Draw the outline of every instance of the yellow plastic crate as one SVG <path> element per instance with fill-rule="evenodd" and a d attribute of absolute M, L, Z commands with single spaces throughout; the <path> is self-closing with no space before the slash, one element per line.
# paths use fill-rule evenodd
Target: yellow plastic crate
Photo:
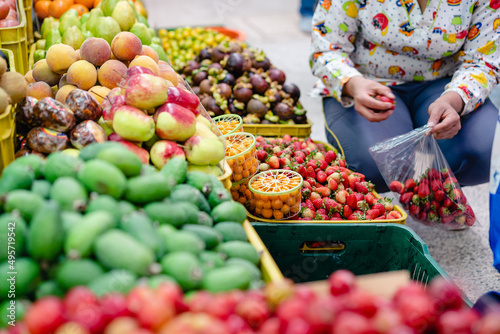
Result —
<path fill-rule="evenodd" d="M 250 243 L 254 246 L 258 253 L 261 254 L 260 263 L 260 267 L 262 274 L 262 276 L 265 282 L 276 282 L 284 279 L 284 277 L 276 263 L 262 240 L 254 228 L 247 219 L 243 225 L 243 227 L 246 233 Z"/>
<path fill-rule="evenodd" d="M 15 65 L 16 71 L 24 75 L 27 71 L 28 67 L 28 54 L 27 27 L 26 15 L 23 3 L 19 0 L 15 3 L 17 3 L 19 25 L 15 27 L 0 28 L 0 48 L 11 50 L 13 53 L 15 61 Z"/>
<path fill-rule="evenodd" d="M 23 4 L 25 12 L 27 26 L 26 24 L 27 32 L 27 39 L 29 44 L 32 44 L 34 41 L 34 37 L 33 18 L 33 14 L 32 10 L 33 6 L 33 0 L 24 0 Z"/>
<path fill-rule="evenodd" d="M 34 62 L 34 54 L 36 50 L 36 43 L 32 44 L 31 43 L 29 50 L 28 64 L 28 68 L 26 72 L 27 72 L 33 68 Z"/>
<path fill-rule="evenodd" d="M 282 125 L 283 124 L 243 124 L 244 131 L 250 133 L 254 135 L 259 135 L 267 137 L 281 137 L 287 134 L 293 137 L 304 138 L 309 137 L 311 133 L 312 122 L 308 120 L 307 124 Z"/>
<path fill-rule="evenodd" d="M 13 161 L 15 157 L 14 146 L 15 129 L 14 110 L 14 106 L 9 106 L 6 111 L 2 114 L 0 114 L 0 175 L 4 168 Z M 12 71 L 16 71 L 16 66 L 14 58 L 13 52 L 7 49 L 0 49 L 0 51 L 4 52 L 7 56 L 9 60 L 10 70 Z"/>

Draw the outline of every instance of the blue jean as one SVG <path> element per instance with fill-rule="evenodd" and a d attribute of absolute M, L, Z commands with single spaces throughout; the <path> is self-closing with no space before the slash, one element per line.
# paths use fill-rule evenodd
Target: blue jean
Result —
<path fill-rule="evenodd" d="M 349 168 L 365 174 L 366 178 L 374 183 L 378 192 L 387 192 L 388 188 L 375 163 L 368 151 L 369 147 L 380 141 L 407 133 L 414 129 L 425 125 L 429 119 L 428 108 L 443 92 L 445 86 L 452 78 L 444 78 L 435 81 L 419 82 L 412 82 L 391 87 L 396 99 L 396 107 L 392 116 L 384 121 L 377 123 L 371 123 L 358 113 L 353 107 L 345 108 L 333 98 L 324 98 L 323 103 L 323 110 L 328 128 L 333 132 L 338 139 L 344 151 Z M 492 147 L 498 110 L 488 98 L 484 104 L 470 114 L 461 118 L 461 129 L 457 135 L 450 139 L 437 141 L 450 167 L 462 186 L 475 185 L 488 182 L 489 176 Z M 328 141 L 338 148 L 336 141 L 330 133 L 326 131 Z"/>

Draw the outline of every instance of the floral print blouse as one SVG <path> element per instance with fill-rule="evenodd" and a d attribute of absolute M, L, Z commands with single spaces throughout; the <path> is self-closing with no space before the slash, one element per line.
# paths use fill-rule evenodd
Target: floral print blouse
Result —
<path fill-rule="evenodd" d="M 455 91 L 461 96 L 465 104 L 462 115 L 469 113 L 483 103 L 500 78 L 500 0 L 429 0 L 423 15 L 417 0 L 320 0 L 313 17 L 312 49 L 310 62 L 313 73 L 321 79 L 315 86 L 312 95 L 333 96 L 346 107 L 353 106 L 353 99 L 342 95 L 342 87 L 350 77 L 361 75 L 387 85 L 401 84 L 410 81 L 427 81 L 449 76 L 454 76 L 444 92 Z"/>

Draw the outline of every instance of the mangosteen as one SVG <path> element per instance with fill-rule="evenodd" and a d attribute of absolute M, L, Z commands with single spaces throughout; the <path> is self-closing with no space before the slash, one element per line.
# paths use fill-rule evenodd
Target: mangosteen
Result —
<path fill-rule="evenodd" d="M 182 74 L 186 75 L 184 76 L 188 76 L 192 75 L 193 71 L 199 68 L 199 66 L 200 66 L 198 62 L 193 60 L 191 60 L 187 62 L 186 65 L 183 69 Z"/>
<path fill-rule="evenodd" d="M 226 69 L 230 72 L 236 76 L 240 76 L 243 72 L 243 67 L 245 63 L 245 59 L 244 56 L 239 53 L 235 52 L 234 52 L 229 55 L 229 57 L 226 63 Z"/>
<path fill-rule="evenodd" d="M 201 50 L 197 58 L 198 61 L 200 62 L 207 59 L 211 59 L 211 54 L 209 49 L 207 48 L 205 48 Z"/>
<path fill-rule="evenodd" d="M 259 94 L 264 94 L 267 89 L 269 88 L 269 84 L 261 76 L 257 74 L 255 74 L 250 78 L 250 82 L 252 85 L 254 93 Z"/>
<path fill-rule="evenodd" d="M 241 52 L 242 50 L 242 43 L 238 41 L 231 41 L 230 43 L 229 41 L 228 52 L 234 53 L 235 52 Z"/>
<path fill-rule="evenodd" d="M 226 53 L 219 49 L 221 48 L 218 47 L 216 47 L 212 49 L 210 53 L 210 59 L 215 63 L 217 63 L 223 60 L 226 55 Z"/>
<path fill-rule="evenodd" d="M 228 108 L 231 114 L 236 114 L 242 116 L 246 115 L 245 106 L 245 104 L 238 101 L 234 99 L 230 99 L 228 104 Z"/>
<path fill-rule="evenodd" d="M 219 83 L 216 87 L 216 91 L 222 98 L 226 99 L 226 100 L 230 98 L 232 94 L 232 90 L 231 88 L 228 84 L 224 83 Z"/>
<path fill-rule="evenodd" d="M 223 114 L 224 113 L 221 108 L 217 104 L 214 98 L 205 98 L 202 103 L 205 102 L 203 105 L 208 112 L 212 111 L 215 117 Z"/>
<path fill-rule="evenodd" d="M 208 74 L 214 76 L 215 76 L 221 73 L 223 69 L 222 66 L 218 63 L 212 63 L 212 64 L 208 66 Z"/>
<path fill-rule="evenodd" d="M 208 75 L 209 74 L 205 71 L 199 71 L 193 75 L 192 79 L 193 85 L 198 86 L 199 86 L 202 81 L 206 79 L 207 79 Z"/>
<path fill-rule="evenodd" d="M 260 61 L 259 61 L 255 59 L 252 62 L 253 67 L 257 69 L 260 69 L 267 70 L 270 68 L 271 64 L 271 63 L 267 57 Z"/>
<path fill-rule="evenodd" d="M 261 123 L 261 121 L 259 117 L 257 115 L 253 114 L 249 114 L 243 118 L 243 123 L 246 124 L 257 124 Z"/>
<path fill-rule="evenodd" d="M 205 79 L 201 81 L 199 85 L 201 93 L 203 93 L 207 94 L 212 95 L 212 91 L 211 90 L 212 84 L 210 80 L 209 79 Z"/>
<path fill-rule="evenodd" d="M 267 120 L 271 122 L 272 123 L 278 123 L 280 120 L 279 116 L 275 115 L 270 111 L 268 112 L 267 112 L 265 116 L 265 120 Z"/>
<path fill-rule="evenodd" d="M 274 112 L 281 120 L 286 121 L 293 118 L 294 114 L 294 110 L 289 106 L 287 104 L 283 103 L 279 103 L 278 102 L 274 108 Z"/>
<path fill-rule="evenodd" d="M 227 84 L 232 87 L 233 86 L 235 85 L 236 81 L 236 80 L 233 74 L 229 73 L 225 73 L 225 75 L 221 82 Z"/>
<path fill-rule="evenodd" d="M 284 72 L 276 68 L 272 68 L 267 71 L 267 73 L 268 75 L 271 80 L 277 82 L 281 85 L 284 84 L 285 80 L 286 80 L 286 76 Z"/>
<path fill-rule="evenodd" d="M 243 103 L 247 103 L 251 98 L 253 94 L 253 93 L 252 89 L 247 88 L 243 87 L 241 87 L 234 90 L 233 91 L 234 98 L 239 101 Z"/>
<path fill-rule="evenodd" d="M 283 91 L 290 95 L 290 96 L 295 102 L 295 103 L 299 100 L 300 96 L 300 91 L 298 87 L 295 84 L 291 83 L 286 83 L 284 84 L 283 85 Z"/>
<path fill-rule="evenodd" d="M 297 124 L 306 124 L 307 122 L 307 118 L 305 114 L 303 115 L 299 115 L 295 114 L 293 118 L 294 122 Z"/>
<path fill-rule="evenodd" d="M 260 101 L 256 99 L 252 98 L 248 103 L 246 107 L 246 111 L 250 114 L 255 114 L 258 116 L 264 116 L 268 110 L 268 108 L 265 104 Z"/>
<path fill-rule="evenodd" d="M 201 94 L 201 90 L 199 86 L 193 86 L 192 89 L 194 94 L 199 95 Z"/>

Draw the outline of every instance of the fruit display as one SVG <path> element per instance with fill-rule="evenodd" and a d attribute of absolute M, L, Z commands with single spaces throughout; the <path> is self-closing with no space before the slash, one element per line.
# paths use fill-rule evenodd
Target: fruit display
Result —
<path fill-rule="evenodd" d="M 248 133 L 240 132 L 226 135 L 224 137 L 226 141 L 226 147 L 225 152 L 226 160 L 232 170 L 231 181 L 236 184 L 242 183 L 250 178 L 257 172 L 259 162 L 256 157 L 256 150 L 255 146 L 256 142 L 254 136 Z"/>
<path fill-rule="evenodd" d="M 421 177 L 415 180 L 411 178 L 407 179 L 403 182 L 393 180 L 390 184 L 390 190 L 397 194 L 399 201 L 403 207 L 413 218 L 430 226 L 438 226 L 446 228 L 458 229 L 468 226 L 473 226 L 476 221 L 476 217 L 464 194 L 461 189 L 457 180 L 447 168 L 439 171 L 431 167 L 425 171 Z"/>
<path fill-rule="evenodd" d="M 189 61 L 195 60 L 197 56 L 203 49 L 216 47 L 220 43 L 232 41 L 231 38 L 213 29 L 202 27 L 180 27 L 172 30 L 160 29 L 158 32 L 159 37 L 161 38 L 162 44 L 167 56 L 171 61 L 172 67 L 177 71 L 181 71 Z"/>
<path fill-rule="evenodd" d="M 68 11 L 72 9 L 76 10 L 81 15 L 87 13 L 94 8 L 102 8 L 109 7 L 116 4 L 119 1 L 97 0 L 33 0 L 35 15 L 40 19 L 44 19 L 49 17 L 58 18 L 62 16 Z M 147 12 L 141 0 L 132 0 L 131 5 L 136 13 L 147 19 Z M 103 2 L 103 4 L 99 3 Z"/>
<path fill-rule="evenodd" d="M 300 90 L 296 85 L 287 81 L 285 73 L 272 65 L 264 52 L 254 48 L 246 48 L 244 43 L 234 41 L 221 43 L 215 47 L 201 50 L 196 59 L 188 62 L 181 72 L 191 86 L 194 92 L 199 96 L 202 103 L 211 116 L 217 116 L 225 114 L 234 114 L 242 116 L 244 124 L 307 124 L 306 111 L 300 103 Z"/>
<path fill-rule="evenodd" d="M 108 142 L 101 144 L 92 144 L 83 148 L 78 155 L 57 152 L 49 155 L 45 161 L 38 154 L 18 158 L 4 170 L 0 182 L 0 242 L 15 249 L 15 257 L 4 252 L 0 256 L 0 300 L 6 301 L 11 287 L 6 273 L 16 271 L 15 298 L 19 300 L 41 298 L 47 295 L 60 295 L 78 285 L 88 286 L 95 294 L 101 296 L 113 292 L 126 293 L 139 283 L 154 284 L 163 281 L 176 281 L 185 292 L 201 288 L 214 292 L 261 286 L 262 280 L 259 268 L 260 255 L 248 241 L 242 224 L 246 219 L 246 210 L 242 205 L 231 200 L 230 194 L 215 177 L 199 172 L 187 172 L 187 163 L 183 158 L 172 159 L 159 171 L 141 163 L 139 158 L 118 143 Z"/>
<path fill-rule="evenodd" d="M 345 160 L 333 150 L 327 150 L 323 144 L 315 142 L 309 138 L 304 140 L 286 135 L 282 138 L 267 139 L 260 136 L 256 136 L 256 156 L 260 163 L 258 170 L 263 171 L 281 169 L 297 172 L 303 179 L 301 190 L 301 207 L 297 220 L 378 220 L 388 221 L 402 219 L 401 213 L 395 209 L 390 198 L 379 198 L 373 193 L 374 187 L 372 183 L 365 179 L 363 174 L 349 170 L 346 166 Z M 250 213 L 259 215 L 261 203 L 252 196 L 249 185 L 246 183 L 233 186 L 231 190 L 233 199 L 245 205 Z"/>
<path fill-rule="evenodd" d="M 296 172 L 285 170 L 271 170 L 273 171 L 262 172 L 256 175 L 249 180 L 248 185 L 255 203 L 255 215 L 269 219 L 273 218 L 278 220 L 287 219 L 297 216 L 301 207 L 301 189 L 303 181 L 302 177 Z"/>
<path fill-rule="evenodd" d="M 136 9 L 133 4 L 137 4 L 141 2 L 134 2 L 111 0 L 104 0 L 97 7 L 83 13 L 77 9 L 68 7 L 60 16 L 56 16 L 52 15 L 44 19 L 40 29 L 41 38 L 36 42 L 37 48 L 34 55 L 34 62 L 45 58 L 46 53 L 51 46 L 55 44 L 62 43 L 71 46 L 77 51 L 85 40 L 91 37 L 101 38 L 106 40 L 110 44 L 115 36 L 122 31 L 129 31 L 136 35 L 141 41 L 143 45 L 153 48 L 156 52 L 159 59 L 163 61 L 168 61 L 163 49 L 160 44 L 161 42 L 155 31 L 149 27 L 147 20 Z M 53 6 L 59 2 L 69 3 L 73 0 L 56 0 L 49 3 Z M 76 4 L 81 8 L 86 8 L 85 4 Z M 47 3 L 50 1 L 39 1 L 35 7 L 40 3 Z M 86 5 L 92 5 L 86 1 Z"/>
<path fill-rule="evenodd" d="M 436 278 L 430 283 L 427 290 L 413 282 L 403 286 L 390 298 L 380 297 L 367 292 L 358 286 L 352 273 L 341 269 L 331 275 L 327 285 L 329 292 L 320 295 L 307 285 L 296 285 L 287 281 L 268 284 L 265 289 L 246 292 L 236 291 L 212 294 L 204 291 L 197 292 L 189 296 L 183 295 L 181 290 L 175 283 L 165 282 L 152 286 L 138 286 L 127 294 L 116 293 L 98 297 L 85 287 L 75 287 L 63 298 L 48 296 L 33 303 L 25 312 L 24 320 L 17 323 L 21 330 L 36 334 L 54 333 L 59 334 L 73 333 L 90 334 L 98 333 L 113 334 L 171 334 L 175 333 L 198 334 L 231 334 L 252 333 L 267 334 L 290 333 L 326 334 L 405 333 L 433 333 L 440 334 L 463 333 L 491 334 L 498 333 L 500 312 L 497 308 L 482 314 L 464 305 L 460 289 L 442 277 Z"/>
<path fill-rule="evenodd" d="M 2 0 L 0 3 L 0 28 L 3 28 L 19 26 L 20 23 L 17 8 L 16 0 Z"/>

